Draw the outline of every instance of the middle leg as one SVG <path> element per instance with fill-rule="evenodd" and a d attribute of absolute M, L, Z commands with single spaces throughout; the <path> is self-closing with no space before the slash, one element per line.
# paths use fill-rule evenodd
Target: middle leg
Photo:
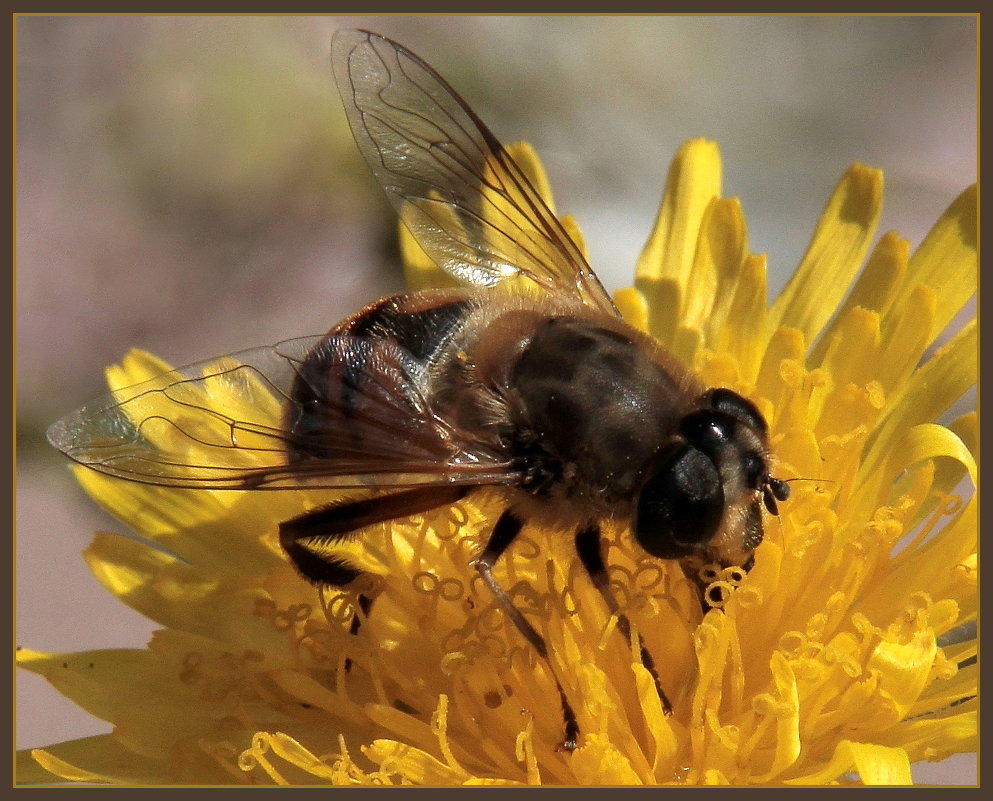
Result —
<path fill-rule="evenodd" d="M 578 532 L 575 539 L 576 548 L 581 560 L 595 587 L 599 591 L 611 613 L 616 616 L 618 629 L 631 643 L 632 635 L 630 624 L 625 614 L 621 612 L 609 585 L 609 578 L 603 557 L 600 527 L 596 524 L 591 524 Z M 652 677 L 659 695 L 665 715 L 671 715 L 673 710 L 672 705 L 663 689 L 651 654 L 645 646 L 643 638 L 638 634 L 638 645 L 642 662 Z"/>
<path fill-rule="evenodd" d="M 559 694 L 563 717 L 565 736 L 560 748 L 566 751 L 576 750 L 579 728 L 575 713 L 571 706 L 550 662 L 547 645 L 544 639 L 514 605 L 508 593 L 499 585 L 492 573 L 493 565 L 517 536 L 523 526 L 523 521 L 507 509 L 500 517 L 482 553 L 472 563 L 490 590 L 505 613 L 548 666 L 550 674 L 555 682 Z"/>

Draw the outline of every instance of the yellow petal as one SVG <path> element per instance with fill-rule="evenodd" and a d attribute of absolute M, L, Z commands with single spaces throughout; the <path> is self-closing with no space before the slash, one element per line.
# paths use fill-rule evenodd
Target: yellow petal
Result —
<path fill-rule="evenodd" d="M 531 145 L 524 141 L 518 141 L 506 147 L 508 153 L 521 169 L 525 176 L 551 211 L 555 214 L 555 205 L 550 183 L 542 163 Z"/>
<path fill-rule="evenodd" d="M 868 669 L 878 671 L 880 679 L 879 687 L 881 691 L 886 693 L 894 705 L 897 716 L 902 719 L 916 702 L 928 679 L 937 648 L 933 629 L 917 632 L 908 643 L 892 642 L 882 642 L 874 649 L 868 663 Z"/>
<path fill-rule="evenodd" d="M 767 773 L 752 777 L 755 783 L 767 783 L 780 775 L 796 762 L 801 753 L 802 747 L 799 724 L 801 711 L 796 676 L 788 661 L 781 652 L 777 651 L 772 654 L 770 665 L 774 683 L 766 713 L 774 717 L 776 733 L 774 757 Z"/>
<path fill-rule="evenodd" d="M 965 472 L 963 465 L 956 461 L 946 459 L 938 462 L 934 485 L 936 491 L 949 494 L 962 491 L 959 484 L 965 476 Z M 948 428 L 961 440 L 963 444 L 974 456 L 978 456 L 978 415 L 974 412 L 966 414 L 949 424 Z"/>
<path fill-rule="evenodd" d="M 860 165 L 853 165 L 839 183 L 822 215 L 802 262 L 769 311 L 772 326 L 788 326 L 800 330 L 808 343 L 814 341 L 847 293 L 853 278 L 860 268 L 873 236 L 881 213 L 883 182 L 881 171 Z"/>
<path fill-rule="evenodd" d="M 825 784 L 838 779 L 846 772 L 854 770 L 858 773 L 863 783 L 869 785 L 907 785 L 912 784 L 909 758 L 903 749 L 843 740 L 836 745 L 832 758 L 826 766 L 814 773 L 798 778 L 789 779 L 784 783 L 802 785 Z"/>
<path fill-rule="evenodd" d="M 430 258 L 417 241 L 406 225 L 400 222 L 397 227 L 399 248 L 403 262 L 405 283 L 408 289 L 413 292 L 417 292 L 437 288 L 450 288 L 460 286 L 459 282 L 442 269 Z"/>
<path fill-rule="evenodd" d="M 126 748 L 112 735 L 99 735 L 65 742 L 40 749 L 18 752 L 16 776 L 19 784 L 44 784 L 63 781 L 151 786 L 185 783 L 208 784 L 230 784 L 239 782 L 241 778 L 226 771 L 203 754 L 187 750 L 181 756 L 176 752 L 173 759 L 146 757 Z"/>
<path fill-rule="evenodd" d="M 684 286 L 689 277 L 696 248 L 696 243 L 705 212 L 713 199 L 721 196 L 721 157 L 716 143 L 703 139 L 692 139 L 680 147 L 671 163 L 656 223 L 639 259 L 636 274 L 636 279 L 674 278 L 680 286 Z"/>
<path fill-rule="evenodd" d="M 383 773 L 400 775 L 410 783 L 432 786 L 441 786 L 462 784 L 471 777 L 465 772 L 444 764 L 426 752 L 403 743 L 391 740 L 379 739 L 374 741 L 368 746 L 363 748 L 363 752 L 378 765 Z"/>
<path fill-rule="evenodd" d="M 874 744 L 843 742 L 839 746 L 839 750 L 846 745 L 850 753 L 854 770 L 866 785 L 912 785 L 912 777 L 909 759 L 904 748 L 890 748 Z"/>
<path fill-rule="evenodd" d="M 839 323 L 858 309 L 874 313 L 880 318 L 890 307 L 906 276 L 909 253 L 909 242 L 892 232 L 888 232 L 881 237 L 853 289 L 841 308 L 837 317 L 828 327 L 811 354 L 811 363 L 820 364 L 824 359 L 828 345 L 835 337 Z"/>
<path fill-rule="evenodd" d="M 880 318 L 876 312 L 856 307 L 849 310 L 838 322 L 824 348 L 822 365 L 826 374 L 830 376 L 831 386 L 825 389 L 823 400 L 814 413 L 818 415 L 817 430 L 819 436 L 844 435 L 859 425 L 872 423 L 879 411 L 879 406 L 871 417 L 855 412 L 843 402 L 845 393 L 863 391 L 875 380 L 879 362 L 879 349 L 881 345 Z"/>
<path fill-rule="evenodd" d="M 682 302 L 682 290 L 676 279 L 669 277 L 637 279 L 635 287 L 645 300 L 648 316 L 646 331 L 660 341 L 674 348 L 678 329 L 678 310 Z"/>
<path fill-rule="evenodd" d="M 39 652 L 21 648 L 17 653 L 17 665 L 42 676 L 61 693 L 95 716 L 112 722 L 123 710 L 139 704 L 146 699 L 149 687 L 171 688 L 173 677 L 149 651 L 134 649 L 97 650 L 63 654 Z"/>
<path fill-rule="evenodd" d="M 772 401 L 776 416 L 770 423 L 781 430 L 788 430 L 794 426 L 808 427 L 811 422 L 808 413 L 807 399 L 813 385 L 805 368 L 804 352 L 806 343 L 802 333 L 797 329 L 781 327 L 771 335 L 756 381 L 756 390 L 759 395 Z"/>
<path fill-rule="evenodd" d="M 139 349 L 132 349 L 124 357 L 119 365 L 112 365 L 105 369 L 106 380 L 111 390 L 116 391 L 137 384 L 152 380 L 172 370 L 171 365 L 150 353 Z"/>
<path fill-rule="evenodd" d="M 74 475 L 85 491 L 92 497 L 111 515 L 126 522 L 137 533 L 151 539 L 159 540 L 182 529 L 186 525 L 220 518 L 236 499 L 236 493 L 191 493 L 119 480 L 80 466 L 74 466 Z"/>
<path fill-rule="evenodd" d="M 932 536 L 899 552 L 885 579 L 873 587 L 873 592 L 864 599 L 866 606 L 879 607 L 888 611 L 892 610 L 892 602 L 905 596 L 908 587 L 918 586 L 922 574 L 927 575 L 929 580 L 927 586 L 937 597 L 939 593 L 957 599 L 962 611 L 963 619 L 968 619 L 974 612 L 976 581 L 975 559 L 978 527 L 976 499 L 974 495 L 965 505 L 958 498 L 953 498 L 937 508 L 922 527 L 924 535 L 931 534 L 940 525 L 940 536 Z"/>
<path fill-rule="evenodd" d="M 209 634 L 230 627 L 233 621 L 241 621 L 240 636 L 253 647 L 277 647 L 280 636 L 268 622 L 260 618 L 244 616 L 244 611 L 253 605 L 252 592 L 241 588 L 248 586 L 252 574 L 246 561 L 244 573 L 236 568 L 236 561 L 225 570 L 210 562 L 206 565 L 191 565 L 127 537 L 99 533 L 84 556 L 93 573 L 102 584 L 130 607 L 160 624 L 181 631 Z M 256 587 L 255 596 L 264 598 L 264 593 Z"/>
<path fill-rule="evenodd" d="M 978 349 L 976 320 L 972 320 L 954 337 L 941 348 L 901 386 L 895 388 L 888 399 L 886 415 L 873 435 L 868 447 L 864 469 L 870 475 L 887 456 L 890 442 L 900 439 L 900 433 L 917 424 L 937 419 L 951 404 L 976 383 L 978 372 Z"/>
<path fill-rule="evenodd" d="M 636 285 L 645 295 L 653 312 L 649 331 L 664 341 L 670 341 L 683 306 L 683 297 L 692 271 L 697 239 L 707 208 L 713 199 L 721 196 L 721 158 L 716 143 L 702 139 L 695 139 L 683 144 L 672 161 L 655 226 L 639 258 L 636 270 Z M 675 304 L 661 305 L 655 300 L 675 299 Z"/>
<path fill-rule="evenodd" d="M 974 411 L 965 414 L 950 423 L 948 427 L 962 440 L 971 453 L 976 454 L 978 451 L 979 437 L 978 424 L 978 414 Z"/>
<path fill-rule="evenodd" d="M 900 288 L 904 285 L 908 264 L 910 250 L 908 241 L 893 232 L 887 232 L 881 237 L 844 306 L 845 310 L 857 307 L 884 313 L 889 309 Z"/>
<path fill-rule="evenodd" d="M 977 483 L 977 466 L 972 455 L 959 438 L 946 428 L 935 424 L 921 424 L 910 428 L 898 441 L 890 443 L 890 449 L 880 466 L 876 460 L 864 462 L 861 473 L 862 481 L 858 495 L 870 500 L 878 497 L 877 493 L 890 484 L 897 475 L 908 467 L 922 461 L 943 457 L 954 459 L 965 467 L 975 487 Z"/>
<path fill-rule="evenodd" d="M 259 766 L 279 783 L 284 783 L 283 773 L 289 772 L 284 767 L 281 772 L 267 755 L 270 752 L 293 767 L 304 771 L 306 783 L 314 783 L 315 778 L 327 783 L 347 783 L 347 778 L 339 765 L 331 764 L 315 755 L 299 743 L 296 739 L 280 732 L 273 733 L 259 732 L 254 735 L 251 748 L 240 755 L 239 762 L 243 769 L 250 770 Z"/>
<path fill-rule="evenodd" d="M 918 286 L 908 297 L 897 315 L 892 315 L 884 324 L 885 333 L 881 345 L 880 360 L 877 366 L 876 380 L 885 388 L 902 385 L 916 367 L 929 342 L 928 333 L 932 328 L 937 309 L 937 297 L 934 291 L 924 286 Z"/>
<path fill-rule="evenodd" d="M 200 696 L 200 687 L 179 681 L 180 665 L 170 663 L 149 650 L 116 649 L 68 654 L 45 654 L 24 651 L 18 654 L 20 665 L 43 676 L 61 693 L 91 714 L 114 724 L 114 738 L 132 753 L 152 759 L 163 758 L 176 743 L 196 733 L 203 736 L 226 715 L 219 698 L 210 703 Z"/>
<path fill-rule="evenodd" d="M 690 277 L 686 286 L 682 325 L 702 329 L 708 341 L 724 325 L 747 252 L 747 232 L 740 203 L 737 198 L 716 198 L 707 208 L 701 226 L 698 244 Z"/>
<path fill-rule="evenodd" d="M 641 331 L 647 331 L 649 318 L 649 310 L 647 302 L 639 290 L 633 287 L 629 287 L 617 291 L 614 296 L 614 301 L 621 315 L 628 324 Z"/>
<path fill-rule="evenodd" d="M 635 671 L 641 708 L 645 716 L 648 729 L 654 742 L 655 749 L 652 764 L 652 772 L 656 777 L 676 774 L 676 759 L 679 743 L 672 725 L 663 713 L 662 708 L 654 680 L 647 669 L 638 663 L 631 666 Z"/>
<path fill-rule="evenodd" d="M 31 756 L 41 768 L 50 774 L 60 777 L 68 781 L 82 783 L 93 784 L 112 783 L 118 778 L 114 774 L 106 775 L 99 771 L 87 768 L 81 768 L 55 755 L 51 750 L 43 749 L 36 749 L 31 752 Z M 88 761 L 93 759 L 91 754 L 86 754 Z"/>
<path fill-rule="evenodd" d="M 907 278 L 902 290 L 894 299 L 892 308 L 899 308 L 919 283 L 932 289 L 936 294 L 937 314 L 928 332 L 930 342 L 945 328 L 959 310 L 978 288 L 977 227 L 978 198 L 977 188 L 974 184 L 955 199 L 910 259 Z"/>
<path fill-rule="evenodd" d="M 970 753 L 978 750 L 978 713 L 976 699 L 972 699 L 943 714 L 905 721 L 899 726 L 881 733 L 877 737 L 879 743 L 904 748 L 913 761 L 925 760 L 939 761 L 957 753 Z"/>
<path fill-rule="evenodd" d="M 564 214 L 559 219 L 561 224 L 566 233 L 576 245 L 586 261 L 589 262 L 590 257 L 586 243 L 579 226 L 575 219 L 570 214 Z"/>
<path fill-rule="evenodd" d="M 626 755 L 617 749 L 606 736 L 599 734 L 589 734 L 580 748 L 573 752 L 570 758 L 570 766 L 579 785 L 639 785 L 643 783 L 631 765 Z"/>
<path fill-rule="evenodd" d="M 740 366 L 743 381 L 748 384 L 755 384 L 767 343 L 768 332 L 767 313 L 767 268 L 765 255 L 751 255 L 745 259 L 727 315 L 726 324 L 715 333 L 714 348 L 727 352 L 734 356 Z"/>

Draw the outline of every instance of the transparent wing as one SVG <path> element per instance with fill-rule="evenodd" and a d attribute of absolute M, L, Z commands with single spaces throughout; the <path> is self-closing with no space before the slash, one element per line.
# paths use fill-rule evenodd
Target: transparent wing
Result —
<path fill-rule="evenodd" d="M 254 349 L 172 371 L 150 381 L 118 391 L 59 420 L 47 430 L 50 442 L 74 461 L 113 476 L 151 484 L 198 489 L 271 489 L 510 483 L 517 477 L 500 455 L 461 440 L 451 427 L 431 413 L 423 393 L 423 365 L 394 343 L 381 339 L 339 336 L 293 339 L 271 347 Z"/>
<path fill-rule="evenodd" d="M 473 286 L 492 286 L 508 278 L 525 277 L 553 295 L 566 295 L 615 316 L 616 308 L 581 253 L 519 167 L 461 97 L 429 65 L 397 43 L 376 34 L 359 30 L 337 30 L 332 41 L 333 69 L 353 134 L 363 155 L 404 222 L 430 257 L 445 271 Z"/>

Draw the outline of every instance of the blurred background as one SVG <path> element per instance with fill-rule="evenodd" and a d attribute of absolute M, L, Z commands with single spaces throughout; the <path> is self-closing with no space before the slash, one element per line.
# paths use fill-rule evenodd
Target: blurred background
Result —
<path fill-rule="evenodd" d="M 60 457 L 43 439 L 48 423 L 103 392 L 102 370 L 133 346 L 148 349 L 177 365 L 328 328 L 338 319 L 403 284 L 394 242 L 395 219 L 352 144 L 329 69 L 329 40 L 336 27 L 366 27 L 397 39 L 441 71 L 505 144 L 525 138 L 535 146 L 549 173 L 560 212 L 572 212 L 584 231 L 595 268 L 610 291 L 627 285 L 655 215 L 669 160 L 683 140 L 701 135 L 718 141 L 724 160 L 724 194 L 742 198 L 752 252 L 768 252 L 773 295 L 797 265 L 828 195 L 846 168 L 856 160 L 884 169 L 887 188 L 881 232 L 894 228 L 915 246 L 958 193 L 976 180 L 977 25 L 974 17 L 149 17 L 16 17 L 17 643 L 43 651 L 144 646 L 153 626 L 106 595 L 78 557 L 95 529 L 123 530 L 84 497 Z M 18 675 L 17 747 L 33 747 L 110 730 L 30 675 Z M 914 768 L 919 781 L 970 783 L 977 779 L 974 755 Z"/>

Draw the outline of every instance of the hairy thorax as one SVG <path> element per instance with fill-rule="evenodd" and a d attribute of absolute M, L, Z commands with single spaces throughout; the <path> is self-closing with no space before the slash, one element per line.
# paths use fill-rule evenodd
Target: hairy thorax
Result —
<path fill-rule="evenodd" d="M 600 518 L 628 515 L 646 466 L 663 445 L 676 435 L 682 411 L 702 390 L 696 381 L 649 340 L 632 329 L 601 317 L 594 319 L 580 309 L 564 309 L 551 313 L 521 306 L 479 311 L 480 319 L 462 329 L 465 333 L 451 342 L 434 404 L 461 429 L 504 450 L 524 474 L 516 503 L 529 508 L 528 498 L 541 499 L 542 517 L 560 517 L 569 522 L 579 518 Z"/>

